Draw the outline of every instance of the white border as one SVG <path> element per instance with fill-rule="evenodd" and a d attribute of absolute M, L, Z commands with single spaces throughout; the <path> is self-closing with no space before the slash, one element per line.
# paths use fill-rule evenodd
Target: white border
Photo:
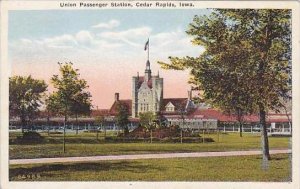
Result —
<path fill-rule="evenodd" d="M 300 188 L 299 180 L 300 176 L 299 171 L 300 166 L 299 162 L 300 158 L 299 156 L 300 142 L 299 138 L 300 128 L 300 118 L 299 114 L 300 84 L 299 32 L 300 32 L 299 25 L 300 16 L 299 9 L 299 2 L 295 1 L 216 1 L 212 2 L 206 1 L 193 1 L 195 8 L 268 8 L 291 9 L 293 13 L 292 17 L 293 35 L 292 47 L 293 81 L 293 139 L 292 143 L 293 149 L 293 175 L 292 182 L 288 183 L 280 182 L 197 182 L 8 182 L 8 122 L 9 118 L 8 111 L 8 78 L 10 71 L 10 66 L 7 61 L 8 15 L 8 10 L 45 10 L 90 9 L 102 10 L 99 8 L 61 8 L 59 5 L 60 2 L 68 2 L 66 1 L 0 1 L 1 5 L 1 20 L 0 24 L 1 32 L 1 62 L 0 73 L 1 79 L 0 87 L 1 91 L 0 98 L 0 117 L 1 121 L 0 130 L 1 146 L 0 150 L 1 156 L 1 167 L 0 188 L 17 188 L 30 189 L 38 187 L 46 188 L 55 188 L 64 187 L 64 189 L 73 188 L 71 189 L 82 188 L 98 188 L 100 187 L 104 189 L 119 188 L 187 188 L 191 189 L 206 188 L 225 188 L 238 189 L 242 188 L 246 189 L 261 188 L 273 188 L 296 189 Z M 129 2 L 134 3 L 137 1 L 114 1 L 117 2 Z M 176 1 L 167 1 L 177 4 L 180 2 Z M 91 1 L 81 1 L 83 2 L 93 2 Z M 145 2 L 154 2 L 152 1 L 142 1 Z M 163 8 L 166 9 L 175 9 L 173 8 Z M 79 3 L 80 1 L 71 1 Z M 108 9 L 116 9 L 114 8 L 105 8 Z M 127 9 L 125 8 L 116 8 L 119 9 Z M 112 1 L 105 1 L 109 3 Z"/>

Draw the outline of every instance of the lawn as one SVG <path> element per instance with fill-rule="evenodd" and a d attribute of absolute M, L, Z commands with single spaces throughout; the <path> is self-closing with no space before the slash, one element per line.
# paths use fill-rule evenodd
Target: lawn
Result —
<path fill-rule="evenodd" d="M 288 154 L 280 154 L 276 155 L 272 155 L 272 159 L 270 162 L 268 171 L 261 170 L 261 156 L 218 157 L 202 158 L 183 158 L 161 159 L 110 161 L 106 161 L 79 163 L 46 164 L 24 165 L 10 165 L 9 175 L 10 181 L 272 181 L 279 182 L 290 181 L 290 167 Z"/>
<path fill-rule="evenodd" d="M 23 144 L 11 144 L 9 147 L 9 153 L 10 159 L 31 158 L 52 157 L 75 156 L 113 155 L 128 154 L 162 153 L 173 152 L 193 152 L 216 151 L 242 150 L 259 149 L 261 148 L 260 137 L 258 134 L 245 134 L 240 138 L 238 133 L 214 134 L 205 135 L 205 137 L 211 138 L 216 142 L 204 143 L 199 142 L 197 143 L 182 143 L 184 144 L 176 143 L 149 143 L 148 141 L 136 143 L 106 143 L 101 139 L 96 141 L 96 134 L 92 133 L 68 134 L 66 142 L 66 154 L 62 153 L 62 134 L 52 134 L 49 136 L 45 133 L 43 134 L 47 139 L 51 139 L 48 143 L 27 145 Z M 285 137 L 269 137 L 270 149 L 281 148 L 288 148 L 288 144 L 289 138 Z M 10 133 L 10 139 L 14 138 L 21 133 Z M 108 133 L 108 135 L 113 135 L 113 133 Z M 103 132 L 99 136 L 103 136 Z"/>

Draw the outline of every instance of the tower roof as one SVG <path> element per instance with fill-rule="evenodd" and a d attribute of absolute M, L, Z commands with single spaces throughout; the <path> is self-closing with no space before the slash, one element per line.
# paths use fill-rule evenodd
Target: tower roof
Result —
<path fill-rule="evenodd" d="M 148 61 L 147 59 L 145 72 L 151 72 L 150 63 L 149 59 Z"/>
<path fill-rule="evenodd" d="M 142 84 L 145 80 L 145 77 L 141 76 L 138 78 L 138 90 L 140 88 Z M 147 84 L 149 88 L 152 88 L 152 78 L 149 78 L 151 79 L 147 81 Z"/>

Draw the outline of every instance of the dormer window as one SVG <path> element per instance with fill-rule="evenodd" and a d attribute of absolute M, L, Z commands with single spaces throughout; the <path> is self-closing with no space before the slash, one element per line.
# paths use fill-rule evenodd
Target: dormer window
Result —
<path fill-rule="evenodd" d="M 174 112 L 175 111 L 175 107 L 170 101 L 165 107 L 166 111 L 169 112 Z"/>

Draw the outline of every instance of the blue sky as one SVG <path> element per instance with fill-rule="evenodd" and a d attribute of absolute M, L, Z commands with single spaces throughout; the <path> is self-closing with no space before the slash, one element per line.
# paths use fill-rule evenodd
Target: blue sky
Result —
<path fill-rule="evenodd" d="M 194 15 L 198 15 L 208 13 L 209 11 L 205 9 L 173 10 L 168 9 L 160 10 L 162 9 L 153 10 L 150 9 L 138 10 L 114 9 L 112 10 L 36 10 L 10 11 L 9 16 L 9 39 L 14 40 L 22 38 L 27 38 L 48 37 L 62 34 L 63 33 L 75 33 L 81 30 L 85 30 L 90 28 L 90 26 L 98 24 L 100 22 L 106 22 L 113 18 L 120 21 L 120 23 L 127 23 L 125 24 L 120 24 L 119 29 L 126 29 L 146 25 L 153 27 L 153 33 L 167 31 L 176 28 L 186 29 L 187 24 L 191 21 Z"/>
<path fill-rule="evenodd" d="M 201 15 L 210 13 L 205 9 L 151 9 L 137 10 L 113 9 L 111 10 L 19 10 L 9 12 L 9 62 L 11 66 L 12 75 L 31 75 L 36 78 L 44 79 L 48 84 L 53 74 L 58 74 L 58 67 L 57 62 L 73 62 L 75 67 L 79 69 L 82 76 L 88 81 L 94 104 L 102 108 L 108 108 L 113 100 L 114 93 L 119 92 L 121 98 L 131 99 L 131 77 L 139 72 L 143 76 L 147 54 L 144 50 L 144 44 L 150 37 L 150 59 L 152 71 L 155 75 L 159 71 L 161 76 L 164 77 L 165 88 L 164 97 L 186 97 L 189 87 L 187 83 L 188 77 L 188 71 L 183 72 L 175 71 L 161 70 L 156 61 L 168 61 L 168 56 L 197 56 L 205 50 L 201 47 L 193 45 L 190 37 L 185 32 L 194 15 Z"/>

